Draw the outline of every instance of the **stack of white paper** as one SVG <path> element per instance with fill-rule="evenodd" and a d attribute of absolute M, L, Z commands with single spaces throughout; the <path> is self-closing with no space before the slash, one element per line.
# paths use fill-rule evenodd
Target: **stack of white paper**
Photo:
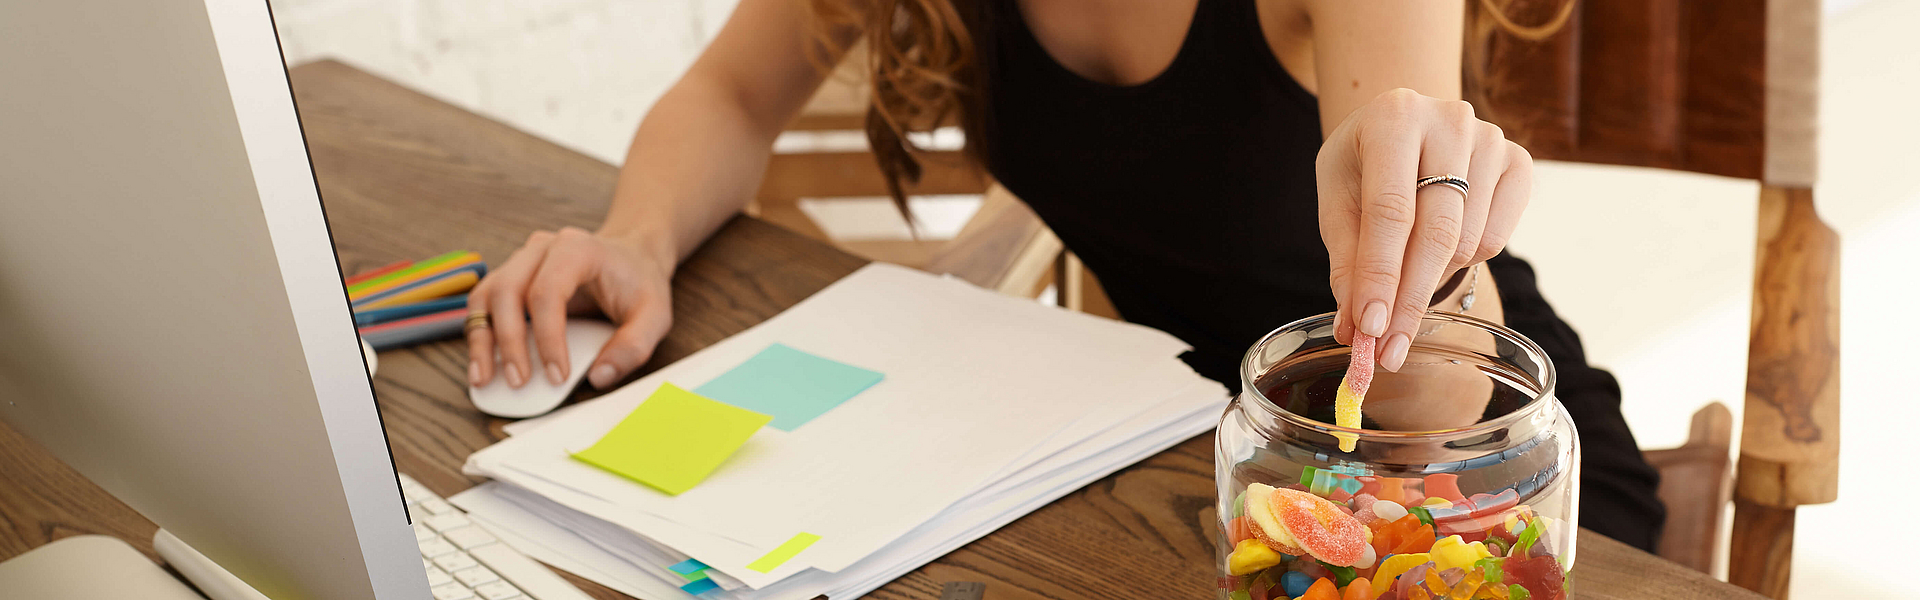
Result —
<path fill-rule="evenodd" d="M 1156 330 L 1051 308 L 905 268 L 877 263 L 862 269 L 776 317 L 605 396 L 508 429 L 513 437 L 470 456 L 465 471 L 497 480 L 451 499 L 509 542 L 539 560 L 628 593 L 652 599 L 693 597 L 670 567 L 691 557 L 711 567 L 707 575 L 720 587 L 700 597 L 769 600 L 856 597 L 1098 478 L 1213 427 L 1227 398 L 1223 386 L 1195 375 L 1177 356 L 1187 349 L 1179 340 Z M 690 389 L 716 377 L 774 342 L 884 373 L 885 380 L 791 432 L 764 427 L 714 474 L 691 490 L 674 497 L 575 460 L 569 454 L 591 445 L 665 381 Z M 747 566 L 801 532 L 820 536 L 812 545 L 766 573 Z"/>

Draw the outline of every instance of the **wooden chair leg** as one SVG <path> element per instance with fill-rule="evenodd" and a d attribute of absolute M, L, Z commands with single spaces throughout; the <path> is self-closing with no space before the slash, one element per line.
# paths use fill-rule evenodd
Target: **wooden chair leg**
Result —
<path fill-rule="evenodd" d="M 1729 580 L 1733 583 L 1775 599 L 1786 599 L 1795 507 L 1830 502 L 1837 497 L 1839 434 L 1839 237 L 1818 218 L 1810 189 L 1764 185 L 1761 193 L 1743 434 L 1736 480 L 1736 507 Z"/>
<path fill-rule="evenodd" d="M 1732 414 L 1724 404 L 1713 402 L 1694 413 L 1687 443 L 1681 447 L 1646 451 L 1644 456 L 1661 474 L 1659 496 L 1668 508 L 1667 521 L 1659 543 L 1658 555 L 1704 573 L 1712 573 L 1725 508 L 1730 495 Z"/>
<path fill-rule="evenodd" d="M 1737 498 L 1734 502 L 1735 512 L 1735 525 L 1731 541 L 1729 582 L 1778 600 L 1785 600 L 1788 592 L 1796 509 L 1768 506 Z"/>

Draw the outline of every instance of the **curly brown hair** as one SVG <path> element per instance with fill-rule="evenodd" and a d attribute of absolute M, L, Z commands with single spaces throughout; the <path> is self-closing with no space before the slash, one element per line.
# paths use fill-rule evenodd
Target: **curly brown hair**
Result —
<path fill-rule="evenodd" d="M 838 64 L 852 46 L 864 42 L 867 48 L 865 72 L 871 85 L 871 100 L 865 124 L 868 141 L 897 206 L 905 214 L 905 186 L 920 180 L 922 151 L 907 137 L 909 132 L 926 132 L 943 125 L 958 124 L 966 136 L 965 154 L 978 165 L 987 164 L 982 144 L 977 143 L 984 129 L 986 88 L 980 69 L 981 48 L 990 42 L 995 23 L 987 4 L 994 0 L 808 0 L 813 17 L 810 29 L 818 42 L 812 57 L 824 71 Z M 1575 0 L 1468 0 L 1464 40 L 1463 88 L 1467 99 L 1486 110 L 1490 90 L 1497 89 L 1508 75 L 1489 63 L 1488 51 L 1498 32 L 1526 41 L 1545 40 L 1562 30 L 1574 13 Z M 1514 14 L 1538 15 L 1543 7 L 1552 13 L 1542 25 L 1516 24 Z M 859 31 L 857 38 L 838 34 Z"/>

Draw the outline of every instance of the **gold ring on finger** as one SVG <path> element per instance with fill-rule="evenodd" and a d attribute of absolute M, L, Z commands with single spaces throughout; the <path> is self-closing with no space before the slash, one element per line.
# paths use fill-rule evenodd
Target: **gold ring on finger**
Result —
<path fill-rule="evenodd" d="M 465 320 L 463 328 L 464 332 L 469 333 L 480 330 L 485 330 L 490 329 L 491 325 L 490 315 L 485 312 L 475 312 L 469 314 Z"/>

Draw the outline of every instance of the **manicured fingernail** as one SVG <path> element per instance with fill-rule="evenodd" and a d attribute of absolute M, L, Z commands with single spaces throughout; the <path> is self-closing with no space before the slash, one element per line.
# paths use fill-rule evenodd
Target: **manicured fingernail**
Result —
<path fill-rule="evenodd" d="M 594 387 L 603 389 L 615 383 L 616 379 L 616 370 L 611 364 L 602 364 L 594 367 L 591 371 L 589 375 L 590 382 Z"/>
<path fill-rule="evenodd" d="M 1363 313 L 1359 325 L 1360 331 L 1370 336 L 1379 337 L 1385 334 L 1390 316 L 1390 311 L 1386 303 L 1377 300 L 1368 304 Z"/>
<path fill-rule="evenodd" d="M 1379 365 L 1391 372 L 1397 372 L 1403 365 L 1410 346 L 1410 338 L 1406 334 L 1398 333 L 1390 337 L 1384 347 L 1379 361 Z"/>
<path fill-rule="evenodd" d="M 470 362 L 469 369 L 469 382 L 471 386 L 477 387 L 482 386 L 480 365 L 476 362 Z"/>
<path fill-rule="evenodd" d="M 549 362 L 546 366 L 546 374 L 551 384 L 557 386 L 565 382 L 567 375 L 566 371 L 557 363 Z"/>
<path fill-rule="evenodd" d="M 526 368 L 517 364 L 513 364 L 507 370 L 508 382 L 512 388 L 518 388 L 524 384 L 527 376 L 525 372 Z"/>

